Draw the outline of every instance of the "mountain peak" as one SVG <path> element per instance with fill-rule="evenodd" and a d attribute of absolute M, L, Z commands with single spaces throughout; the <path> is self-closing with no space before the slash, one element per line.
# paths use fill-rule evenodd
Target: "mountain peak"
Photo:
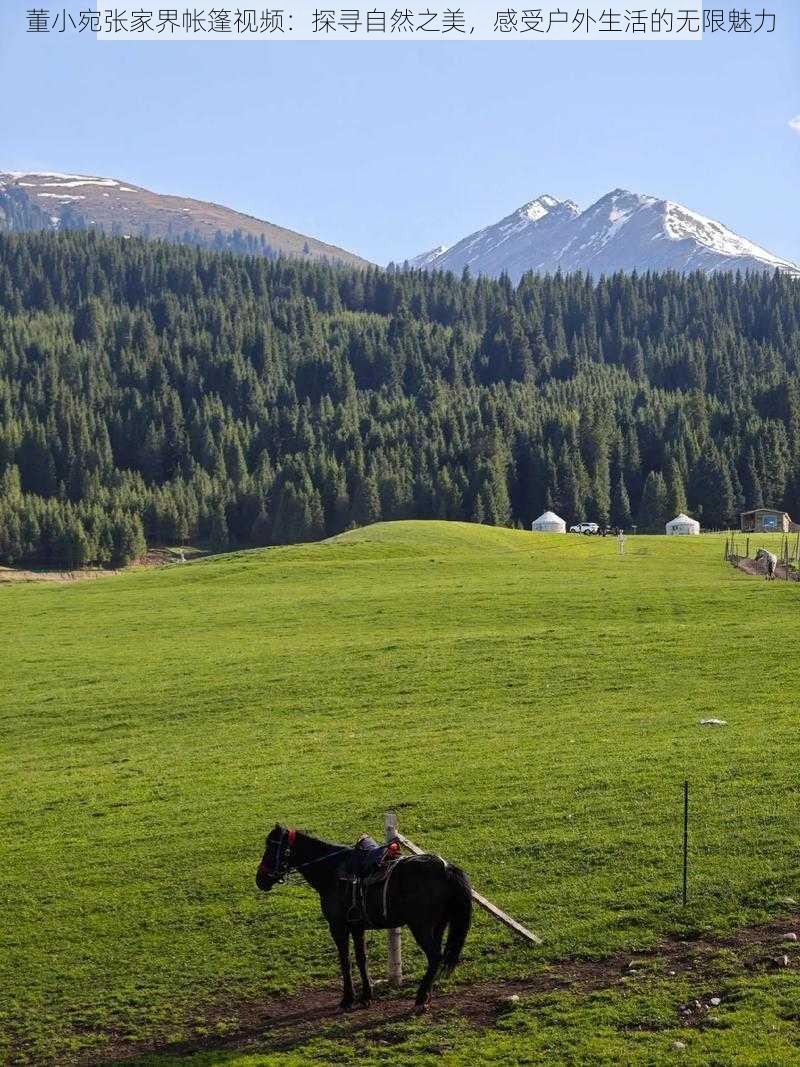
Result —
<path fill-rule="evenodd" d="M 633 198 L 638 199 L 639 195 L 628 189 L 621 187 L 617 187 L 601 198 L 601 202 L 607 199 Z"/>
<path fill-rule="evenodd" d="M 633 208 L 645 206 L 651 206 L 657 203 L 664 203 L 656 198 L 645 194 L 641 194 L 621 187 L 618 187 L 599 199 L 592 207 L 597 207 L 601 205 L 614 204 L 619 206 L 623 205 L 629 208 Z"/>
<path fill-rule="evenodd" d="M 583 211 L 572 201 L 561 201 L 544 193 L 505 218 L 461 240 L 428 264 L 433 269 L 459 272 L 468 265 L 473 273 L 497 276 L 505 272 L 516 282 L 526 271 L 542 274 L 582 271 L 596 277 L 622 271 L 676 271 L 680 273 L 730 271 L 755 272 L 779 269 L 800 278 L 800 266 L 773 254 L 720 224 L 676 203 L 617 186 Z"/>
<path fill-rule="evenodd" d="M 523 205 L 515 213 L 521 217 L 525 217 L 532 221 L 537 221 L 560 204 L 560 201 L 548 194 L 543 194 L 535 199 L 530 201 Z"/>

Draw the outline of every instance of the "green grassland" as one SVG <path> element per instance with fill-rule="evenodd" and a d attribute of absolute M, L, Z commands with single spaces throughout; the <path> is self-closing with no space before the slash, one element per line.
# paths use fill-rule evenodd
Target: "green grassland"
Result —
<path fill-rule="evenodd" d="M 479 914 L 455 981 L 524 976 L 559 958 L 647 948 L 672 931 L 728 930 L 787 911 L 782 897 L 800 898 L 797 655 L 800 585 L 750 579 L 724 563 L 721 538 L 631 537 L 621 557 L 614 539 L 541 535 L 455 523 L 405 522 L 374 526 L 315 545 L 237 553 L 95 583 L 3 587 L 0 591 L 3 855 L 0 867 L 0 1026 L 13 1059 L 65 1064 L 73 1054 L 100 1056 L 109 1033 L 116 1042 L 179 1039 L 202 1027 L 206 1007 L 240 1001 L 335 982 L 336 964 L 314 893 L 294 881 L 264 897 L 253 884 L 265 832 L 277 818 L 341 842 L 381 829 L 384 811 L 396 808 L 407 836 L 463 865 L 481 890 L 545 938 L 534 951 Z M 491 1034 L 468 1033 L 443 1017 L 415 1023 L 373 1062 L 496 1062 L 669 1062 L 675 992 L 653 987 L 630 995 L 551 996 L 512 1011 Z M 786 1018 L 800 1018 L 799 984 L 788 975 L 740 983 L 737 1005 L 720 1029 L 691 1037 L 687 1062 L 790 1063 Z M 684 776 L 692 783 L 691 905 L 680 907 L 681 792 Z M 372 1053 L 322 1039 L 280 1062 L 372 1062 Z M 208 1053 L 197 1063 L 245 1063 L 237 1054 Z M 654 1025 L 634 1033 L 635 1004 Z M 373 935 L 375 970 L 382 970 L 383 938 Z M 699 727 L 703 717 L 724 718 L 728 727 Z"/>

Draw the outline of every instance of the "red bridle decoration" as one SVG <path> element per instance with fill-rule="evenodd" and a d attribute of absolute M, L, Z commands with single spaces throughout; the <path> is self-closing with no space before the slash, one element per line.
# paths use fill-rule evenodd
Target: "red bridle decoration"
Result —
<path fill-rule="evenodd" d="M 288 844 L 290 848 L 293 848 L 295 843 L 297 831 L 292 828 L 288 828 Z"/>

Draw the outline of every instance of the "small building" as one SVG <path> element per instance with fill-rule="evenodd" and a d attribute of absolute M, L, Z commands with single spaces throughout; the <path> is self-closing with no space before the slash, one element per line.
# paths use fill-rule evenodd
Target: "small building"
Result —
<path fill-rule="evenodd" d="M 741 513 L 740 518 L 741 530 L 748 533 L 771 532 L 789 532 L 794 525 L 788 513 L 778 509 L 770 508 L 759 508 Z"/>
<path fill-rule="evenodd" d="M 566 524 L 564 520 L 551 511 L 546 511 L 532 522 L 531 529 L 533 532 L 566 533 Z"/>
<path fill-rule="evenodd" d="M 700 531 L 700 526 L 699 522 L 683 513 L 681 513 L 666 524 L 665 531 L 667 535 L 699 535 Z"/>

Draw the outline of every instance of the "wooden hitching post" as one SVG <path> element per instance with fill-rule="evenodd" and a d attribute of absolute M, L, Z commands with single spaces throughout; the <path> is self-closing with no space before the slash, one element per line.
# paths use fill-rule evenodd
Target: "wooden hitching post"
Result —
<path fill-rule="evenodd" d="M 391 986 L 398 987 L 402 984 L 402 948 L 401 931 L 398 927 L 388 931 L 388 981 Z M 395 839 L 397 831 L 397 821 L 396 814 L 390 812 L 385 814 L 385 839 L 387 844 Z"/>

